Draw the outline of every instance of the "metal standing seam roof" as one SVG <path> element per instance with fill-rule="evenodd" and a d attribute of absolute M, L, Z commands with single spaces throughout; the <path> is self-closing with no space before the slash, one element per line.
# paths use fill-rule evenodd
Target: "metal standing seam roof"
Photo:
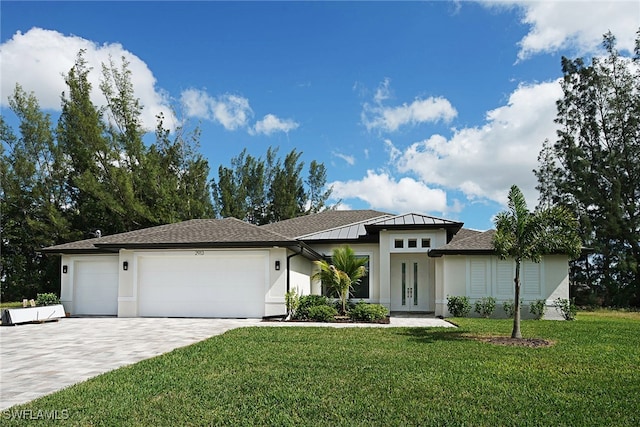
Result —
<path fill-rule="evenodd" d="M 348 226 L 368 220 L 385 218 L 394 216 L 388 213 L 372 210 L 327 210 L 318 213 L 289 219 L 274 223 L 261 226 L 261 228 L 276 232 L 285 236 L 292 238 L 296 238 Z"/>
<path fill-rule="evenodd" d="M 407 214 L 399 215 L 379 220 L 369 224 L 369 227 L 383 228 L 386 227 L 390 228 L 399 227 L 404 228 L 410 226 L 416 226 L 421 228 L 425 226 L 441 227 L 462 228 L 463 223 L 431 216 L 413 213 L 409 213 Z"/>
<path fill-rule="evenodd" d="M 436 228 L 449 228 L 458 229 L 462 227 L 462 223 L 421 214 L 412 213 L 408 214 L 394 216 L 388 215 L 342 226 L 305 235 L 299 236 L 298 239 L 305 241 L 312 241 L 329 240 L 338 241 L 362 239 L 381 229 L 413 229 Z"/>
<path fill-rule="evenodd" d="M 366 225 L 377 220 L 373 219 L 331 229 L 297 237 L 299 240 L 306 241 L 333 240 L 341 241 L 344 240 L 357 240 L 367 235 Z"/>

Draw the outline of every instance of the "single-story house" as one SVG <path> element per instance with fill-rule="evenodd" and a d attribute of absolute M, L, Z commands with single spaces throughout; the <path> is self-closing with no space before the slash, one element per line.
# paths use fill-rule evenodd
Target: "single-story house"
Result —
<path fill-rule="evenodd" d="M 368 259 L 368 274 L 354 291 L 354 299 L 383 304 L 394 312 L 429 312 L 447 317 L 447 295 L 466 295 L 472 300 L 493 295 L 499 302 L 513 299 L 514 262 L 500 259 L 493 253 L 491 241 L 493 230 L 481 232 L 463 228 L 463 223 L 414 213 L 395 215 L 372 210 L 329 210 L 262 226 L 256 226 L 233 218 L 192 220 L 48 247 L 42 252 L 61 255 L 61 301 L 71 315 L 116 315 L 120 317 L 263 317 L 285 314 L 285 292 L 296 288 L 299 294 L 320 294 L 325 291 L 321 284 L 311 279 L 315 266 L 313 261 L 330 257 L 333 249 L 343 245 L 350 245 L 357 255 Z M 556 298 L 568 298 L 568 256 L 550 254 L 539 263 L 525 262 L 522 266 L 522 299 L 526 302 L 544 299 L 550 307 Z"/>

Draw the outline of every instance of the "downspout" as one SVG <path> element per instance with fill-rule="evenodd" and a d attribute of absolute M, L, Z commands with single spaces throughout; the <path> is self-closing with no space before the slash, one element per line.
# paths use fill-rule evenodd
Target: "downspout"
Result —
<path fill-rule="evenodd" d="M 286 292 L 288 293 L 290 290 L 291 275 L 290 268 L 290 260 L 294 257 L 302 254 L 303 250 L 302 245 L 299 245 L 298 248 L 299 248 L 299 252 L 295 252 L 292 254 L 287 256 L 286 261 L 286 275 L 287 273 L 286 280 Z M 286 312 L 285 316 L 285 320 L 290 320 L 290 314 Z"/>
<path fill-rule="evenodd" d="M 290 283 L 291 279 L 290 274 L 290 259 L 294 257 L 302 254 L 303 250 L 301 245 L 298 246 L 298 247 L 300 251 L 287 256 L 286 263 L 287 272 L 286 285 L 286 292 L 290 292 Z"/>

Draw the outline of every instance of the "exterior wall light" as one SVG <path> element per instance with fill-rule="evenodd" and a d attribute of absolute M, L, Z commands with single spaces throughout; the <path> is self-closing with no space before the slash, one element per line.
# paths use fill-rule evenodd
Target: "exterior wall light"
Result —
<path fill-rule="evenodd" d="M 62 268 L 62 270 L 63 274 L 67 274 L 68 270 L 68 266 L 67 265 L 63 265 Z"/>
<path fill-rule="evenodd" d="M 280 262 L 281 261 L 277 260 L 275 262 L 275 270 L 278 271 L 280 270 Z"/>
<path fill-rule="evenodd" d="M 128 270 L 128 261 L 124 261 L 123 264 L 123 270 L 126 271 Z"/>

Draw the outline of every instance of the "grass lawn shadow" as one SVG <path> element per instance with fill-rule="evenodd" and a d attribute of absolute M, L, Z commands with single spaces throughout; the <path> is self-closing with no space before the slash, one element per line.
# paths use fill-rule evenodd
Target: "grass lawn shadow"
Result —
<path fill-rule="evenodd" d="M 469 339 L 465 335 L 466 331 L 462 331 L 457 328 L 438 328 L 416 327 L 409 328 L 404 328 L 396 332 L 399 335 L 409 336 L 411 341 L 415 341 L 423 343 L 433 343 L 439 341 L 459 341 Z"/>

